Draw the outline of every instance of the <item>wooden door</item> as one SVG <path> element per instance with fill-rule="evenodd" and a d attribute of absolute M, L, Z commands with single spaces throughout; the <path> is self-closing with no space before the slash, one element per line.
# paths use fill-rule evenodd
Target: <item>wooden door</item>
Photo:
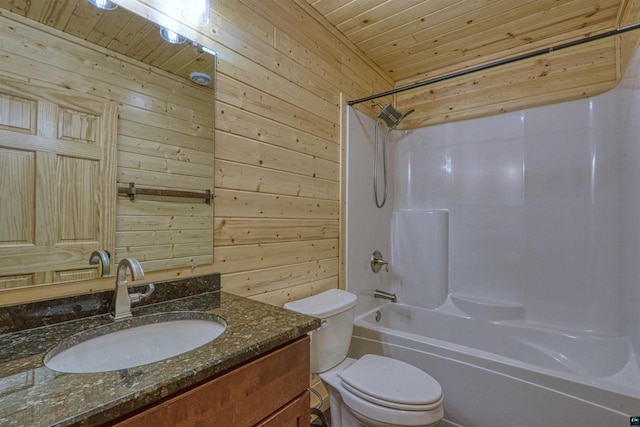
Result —
<path fill-rule="evenodd" d="M 115 105 L 75 95 L 71 92 L 0 78 L 0 288 L 91 278 L 97 276 L 97 269 L 88 262 L 92 250 L 105 249 L 114 254 L 115 242 L 116 152 L 117 109 Z"/>

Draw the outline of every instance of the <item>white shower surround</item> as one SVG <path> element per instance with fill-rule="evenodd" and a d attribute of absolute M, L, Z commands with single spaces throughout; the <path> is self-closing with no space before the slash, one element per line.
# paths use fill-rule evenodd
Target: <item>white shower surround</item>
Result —
<path fill-rule="evenodd" d="M 542 107 L 490 117 L 423 128 L 407 132 L 396 131 L 388 148 L 390 164 L 390 202 L 382 209 L 375 208 L 372 192 L 373 120 L 351 109 L 348 114 L 346 279 L 347 289 L 359 295 L 358 313 L 362 313 L 382 303 L 372 298 L 373 289 L 393 290 L 392 277 L 394 260 L 390 258 L 392 272 L 373 273 L 367 266 L 371 251 L 379 248 L 388 259 L 391 255 L 390 222 L 393 210 L 449 210 L 449 292 L 463 297 L 487 299 L 524 308 L 524 320 L 530 324 L 587 334 L 628 338 L 636 353 L 640 354 L 640 163 L 640 58 L 637 52 L 623 80 L 616 89 L 593 98 Z"/>

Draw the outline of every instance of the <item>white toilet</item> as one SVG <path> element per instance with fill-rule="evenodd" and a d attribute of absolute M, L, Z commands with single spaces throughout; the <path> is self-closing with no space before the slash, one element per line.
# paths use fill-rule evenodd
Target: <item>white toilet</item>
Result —
<path fill-rule="evenodd" d="M 425 372 L 407 363 L 386 357 L 368 354 L 359 359 L 346 358 L 353 328 L 354 308 L 358 300 L 354 294 L 341 290 L 333 289 L 314 296 L 285 304 L 285 309 L 321 318 L 322 327 L 311 333 L 311 371 L 319 374 L 329 392 L 331 409 L 332 427 L 380 427 L 403 426 L 428 427 L 437 425 L 443 418 L 443 395 L 441 385 Z"/>

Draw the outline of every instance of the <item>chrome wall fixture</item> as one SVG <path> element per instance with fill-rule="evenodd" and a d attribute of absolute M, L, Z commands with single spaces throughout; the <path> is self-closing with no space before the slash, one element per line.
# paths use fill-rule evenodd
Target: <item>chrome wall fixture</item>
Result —
<path fill-rule="evenodd" d="M 108 251 L 100 249 L 101 250 L 94 250 L 90 256 L 90 260 L 89 265 L 101 265 L 101 270 L 100 277 L 106 277 L 110 275 L 110 259 L 111 255 Z"/>
<path fill-rule="evenodd" d="M 206 86 L 210 84 L 212 80 L 212 77 L 208 74 L 203 72 L 195 71 L 190 73 L 190 79 L 195 83 L 202 86 Z"/>
<path fill-rule="evenodd" d="M 173 44 L 182 44 L 188 41 L 186 37 L 179 34 L 172 30 L 162 27 L 161 27 L 159 31 L 161 38 L 167 42 Z"/>
<path fill-rule="evenodd" d="M 387 300 L 392 302 L 395 303 L 397 302 L 397 297 L 395 293 L 392 293 L 376 289 L 373 294 L 374 298 Z M 376 320 L 379 321 L 378 316 L 378 314 L 376 314 Z"/>
<path fill-rule="evenodd" d="M 374 273 L 378 273 L 381 269 L 383 265 L 384 265 L 387 272 L 389 272 L 389 262 L 383 259 L 383 257 L 380 251 L 379 250 L 375 250 L 372 255 L 370 260 L 371 268 Z"/>
<path fill-rule="evenodd" d="M 405 117 L 415 111 L 412 107 L 404 113 L 401 113 L 391 104 L 383 106 L 377 102 L 373 104 L 382 109 L 377 117 L 374 133 L 375 143 L 375 151 L 373 167 L 373 186 L 375 203 L 378 208 L 382 208 L 386 203 L 388 192 L 387 167 L 386 145 L 389 133 L 396 128 Z M 378 193 L 378 158 L 379 146 L 378 129 L 380 121 L 385 122 L 388 128 L 385 134 L 382 142 L 383 160 L 383 182 L 384 188 L 382 201 L 379 200 Z"/>

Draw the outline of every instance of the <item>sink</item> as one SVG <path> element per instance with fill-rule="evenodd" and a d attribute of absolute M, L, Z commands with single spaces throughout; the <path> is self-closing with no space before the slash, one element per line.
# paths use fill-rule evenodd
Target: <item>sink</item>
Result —
<path fill-rule="evenodd" d="M 114 371 L 130 368 L 164 360 L 192 350 L 211 342 L 223 333 L 227 326 L 225 321 L 220 317 L 199 312 L 173 312 L 138 317 L 116 322 L 78 333 L 67 338 L 46 353 L 44 360 L 45 366 L 58 372 L 75 373 L 92 373 Z"/>

